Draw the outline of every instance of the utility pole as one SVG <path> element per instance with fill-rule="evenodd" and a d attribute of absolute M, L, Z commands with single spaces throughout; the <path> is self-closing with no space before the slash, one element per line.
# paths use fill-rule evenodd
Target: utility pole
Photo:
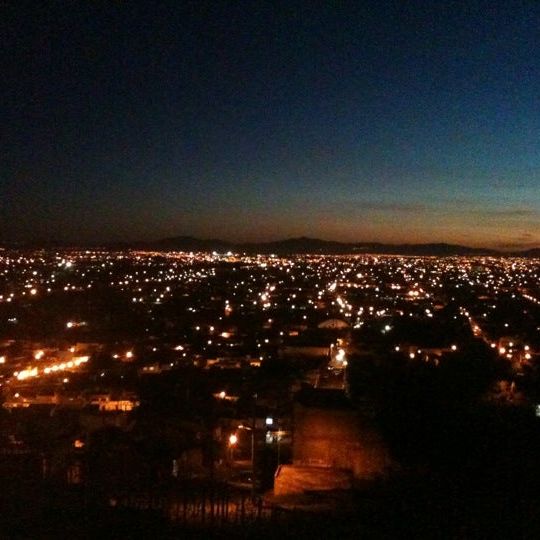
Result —
<path fill-rule="evenodd" d="M 256 404 L 258 396 L 256 392 L 253 396 L 252 421 L 251 432 L 251 467 L 252 471 L 251 494 L 253 499 L 255 495 L 255 435 L 256 413 Z"/>
<path fill-rule="evenodd" d="M 278 428 L 276 436 L 277 438 L 277 465 L 279 468 L 280 464 L 280 460 L 281 456 L 280 454 L 281 448 L 280 442 L 281 438 L 281 424 L 282 423 L 278 422 Z"/>

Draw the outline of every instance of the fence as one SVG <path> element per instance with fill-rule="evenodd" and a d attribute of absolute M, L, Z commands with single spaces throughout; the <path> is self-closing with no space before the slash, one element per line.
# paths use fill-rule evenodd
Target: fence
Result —
<path fill-rule="evenodd" d="M 273 516 L 273 509 L 259 496 L 254 497 L 246 491 L 232 489 L 226 485 L 219 484 L 212 486 L 181 486 L 177 488 L 162 490 L 149 490 L 137 493 L 126 493 L 110 499 L 111 506 L 115 507 L 141 511 L 150 510 L 159 514 L 174 524 L 183 525 L 190 525 L 217 526 L 229 524 L 246 524 L 269 519 Z"/>

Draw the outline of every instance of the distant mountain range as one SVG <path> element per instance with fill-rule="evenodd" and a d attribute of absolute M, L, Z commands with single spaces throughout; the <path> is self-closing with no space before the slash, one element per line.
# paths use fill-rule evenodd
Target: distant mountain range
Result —
<path fill-rule="evenodd" d="M 291 254 L 363 254 L 361 253 L 430 256 L 487 256 L 514 255 L 526 257 L 540 257 L 540 248 L 532 249 L 525 251 L 509 253 L 487 248 L 475 248 L 459 245 L 443 243 L 409 244 L 399 244 L 367 243 L 363 242 L 355 243 L 322 240 L 317 238 L 301 237 L 269 242 L 249 243 L 236 243 L 215 239 L 200 239 L 189 236 L 178 236 L 150 242 L 140 242 L 124 245 L 129 248 L 160 250 L 196 252 L 217 252 L 222 253 L 230 251 L 235 253 L 266 254 L 286 255 Z"/>
<path fill-rule="evenodd" d="M 365 253 L 376 254 L 430 256 L 514 256 L 540 258 L 540 248 L 511 252 L 485 248 L 474 248 L 460 245 L 443 243 L 407 244 L 389 244 L 370 242 L 351 243 L 334 241 L 328 241 L 315 238 L 301 237 L 269 242 L 247 243 L 237 243 L 216 239 L 201 239 L 189 236 L 179 236 L 150 241 L 146 241 L 104 244 L 98 247 L 109 249 L 130 249 L 164 251 L 203 252 L 236 253 L 289 255 L 294 254 L 360 254 Z M 2 244 L 7 248 L 33 248 L 56 249 L 75 247 L 94 248 L 99 246 L 87 244 L 76 246 L 59 242 L 43 242 L 37 241 L 30 244 Z"/>

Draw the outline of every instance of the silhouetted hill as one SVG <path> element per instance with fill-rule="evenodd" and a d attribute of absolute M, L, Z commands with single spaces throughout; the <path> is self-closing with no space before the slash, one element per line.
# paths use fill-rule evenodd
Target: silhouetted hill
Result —
<path fill-rule="evenodd" d="M 517 253 L 517 255 L 525 257 L 536 258 L 540 258 L 540 248 L 533 248 L 535 249 L 531 249 L 521 252 Z"/>
<path fill-rule="evenodd" d="M 354 249 L 354 244 L 345 243 L 334 241 L 328 241 L 306 237 L 300 237 L 298 238 L 292 238 L 279 241 L 241 244 L 237 246 L 239 250 L 252 253 L 262 253 L 291 254 L 296 253 L 305 254 L 309 253 L 316 254 L 330 254 L 351 253 Z"/>
<path fill-rule="evenodd" d="M 235 243 L 218 239 L 201 239 L 190 236 L 178 236 L 165 238 L 153 241 L 127 242 L 119 242 L 104 244 L 68 244 L 55 241 L 34 241 L 30 243 L 0 243 L 0 247 L 12 249 L 97 248 L 116 250 L 125 250 L 132 249 L 164 251 L 203 252 L 212 252 L 225 253 L 230 251 L 235 253 L 288 255 L 295 254 L 378 254 L 424 256 L 514 256 L 534 258 L 540 258 L 540 248 L 535 248 L 524 251 L 505 252 L 486 248 L 476 248 L 454 244 L 442 243 L 407 244 L 386 244 L 374 242 L 366 242 L 352 243 L 325 240 L 307 237 L 300 237 L 268 242 Z"/>
<path fill-rule="evenodd" d="M 459 245 L 443 243 L 428 243 L 426 244 L 403 244 L 391 245 L 379 244 L 370 246 L 375 252 L 387 254 L 417 255 L 424 256 L 453 256 L 460 255 L 465 256 L 500 255 L 501 253 L 497 251 L 484 248 L 475 248 Z"/>
<path fill-rule="evenodd" d="M 304 237 L 292 238 L 279 241 L 252 243 L 235 243 L 218 240 L 203 240 L 186 236 L 182 236 L 146 243 L 141 243 L 136 247 L 158 250 L 240 252 L 284 255 L 293 254 L 356 254 L 367 253 L 430 256 L 473 255 L 501 255 L 501 253 L 494 250 L 441 243 L 417 244 L 350 243 Z"/>

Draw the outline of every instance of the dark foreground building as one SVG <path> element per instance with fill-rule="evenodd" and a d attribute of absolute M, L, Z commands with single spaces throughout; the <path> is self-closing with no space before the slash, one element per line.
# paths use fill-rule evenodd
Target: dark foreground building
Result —
<path fill-rule="evenodd" d="M 370 420 L 353 408 L 342 390 L 326 389 L 306 389 L 298 395 L 294 409 L 293 464 L 280 466 L 276 474 L 274 491 L 275 495 L 286 495 L 311 491 L 326 491 L 338 489 L 351 489 L 360 482 L 384 477 L 392 465 L 388 452 L 382 439 Z"/>

